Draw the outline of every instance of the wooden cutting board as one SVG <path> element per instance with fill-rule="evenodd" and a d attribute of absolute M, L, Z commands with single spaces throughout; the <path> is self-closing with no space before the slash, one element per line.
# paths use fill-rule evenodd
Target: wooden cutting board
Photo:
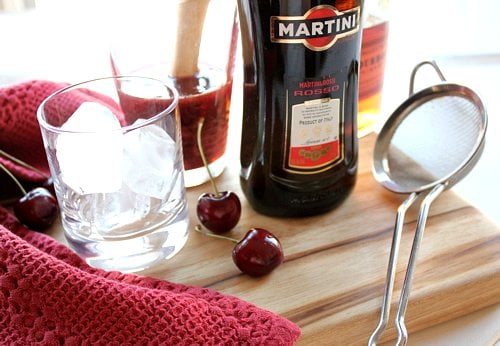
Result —
<path fill-rule="evenodd" d="M 240 222 L 230 235 L 239 238 L 251 227 L 262 227 L 271 231 L 281 240 L 286 256 L 285 262 L 268 276 L 257 279 L 241 274 L 234 265 L 231 258 L 233 243 L 211 238 L 192 232 L 184 249 L 161 267 L 144 274 L 176 282 L 207 287 L 236 296 L 277 313 L 297 323 L 303 331 L 298 345 L 365 345 L 377 322 L 383 293 L 396 209 L 406 196 L 393 194 L 380 186 L 371 175 L 371 158 L 375 135 L 361 139 L 358 180 L 354 191 L 342 205 L 333 211 L 320 216 L 296 219 L 272 218 L 260 215 L 253 211 L 244 198 L 239 186 L 238 174 L 239 164 L 236 150 L 230 151 L 227 170 L 217 179 L 220 190 L 235 190 L 241 197 L 243 210 Z M 487 219 L 477 210 L 458 197 L 451 191 L 446 191 L 432 205 L 415 272 L 406 319 L 411 338 L 411 333 L 472 312 L 500 301 L 500 227 Z M 408 214 L 402 240 L 395 287 L 394 304 L 399 295 L 413 236 L 418 204 Z M 188 190 L 192 226 L 198 223 L 195 214 L 196 200 L 201 193 L 211 191 L 210 183 Z M 381 341 L 391 340 L 396 336 L 392 323 Z"/>

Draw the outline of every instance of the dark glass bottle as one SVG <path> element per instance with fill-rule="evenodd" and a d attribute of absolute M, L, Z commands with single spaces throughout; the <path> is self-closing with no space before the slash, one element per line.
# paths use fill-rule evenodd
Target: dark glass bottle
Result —
<path fill-rule="evenodd" d="M 322 213 L 332 209 L 347 196 L 355 184 L 357 167 L 357 123 L 356 125 L 362 0 L 239 0 L 239 6 L 244 68 L 244 88 L 241 154 L 241 186 L 249 202 L 257 212 L 274 216 L 304 216 Z"/>

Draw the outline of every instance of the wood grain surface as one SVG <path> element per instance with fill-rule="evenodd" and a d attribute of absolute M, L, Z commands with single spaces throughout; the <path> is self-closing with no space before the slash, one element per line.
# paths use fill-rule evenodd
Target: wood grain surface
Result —
<path fill-rule="evenodd" d="M 230 235 L 239 239 L 250 227 L 263 227 L 274 233 L 282 242 L 286 258 L 285 262 L 267 277 L 255 279 L 240 273 L 231 260 L 232 242 L 209 238 L 192 231 L 184 249 L 165 264 L 142 274 L 186 284 L 204 286 L 239 297 L 290 319 L 300 326 L 303 334 L 298 345 L 365 345 L 378 320 L 384 286 L 396 209 L 407 195 L 397 195 L 382 188 L 373 178 L 371 172 L 371 157 L 375 136 L 371 135 L 360 140 L 360 163 L 355 190 L 341 206 L 327 214 L 306 218 L 272 218 L 260 215 L 253 211 L 244 198 L 239 186 L 238 174 L 239 164 L 236 151 L 229 151 L 228 167 L 217 180 L 220 190 L 234 190 L 242 197 L 242 218 Z M 452 192 L 447 190 L 432 205 L 417 263 L 406 318 L 411 340 L 411 333 L 472 312 L 500 301 L 500 228 Z M 394 314 L 413 237 L 418 203 L 407 214 L 400 250 L 391 318 Z M 208 183 L 188 190 L 191 224 L 196 226 L 195 206 L 198 195 L 211 189 Z M 396 337 L 392 322 L 381 341 L 387 341 Z M 54 231 L 55 236 L 61 239 L 61 231 Z"/>

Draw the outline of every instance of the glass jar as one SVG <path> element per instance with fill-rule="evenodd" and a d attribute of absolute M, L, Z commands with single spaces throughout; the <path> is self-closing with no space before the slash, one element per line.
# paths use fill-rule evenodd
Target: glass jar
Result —
<path fill-rule="evenodd" d="M 200 139 L 209 169 L 214 177 L 220 175 L 226 166 L 225 156 L 235 59 L 239 31 L 238 27 L 235 0 L 156 0 L 149 2 L 147 7 L 138 2 L 124 2 L 120 10 L 121 18 L 120 22 L 114 29 L 110 55 L 113 75 L 137 75 L 157 78 L 176 87 L 180 96 L 179 102 L 183 148 L 185 180 L 187 187 L 199 185 L 210 180 L 198 147 L 197 125 L 203 120 Z"/>

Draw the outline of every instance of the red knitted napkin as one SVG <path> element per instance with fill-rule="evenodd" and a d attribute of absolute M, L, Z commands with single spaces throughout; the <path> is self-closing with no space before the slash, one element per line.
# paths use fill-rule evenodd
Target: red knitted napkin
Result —
<path fill-rule="evenodd" d="M 50 175 L 44 149 L 41 135 L 36 117 L 36 112 L 39 105 L 46 97 L 64 86 L 64 84 L 45 81 L 34 80 L 6 87 L 0 89 L 0 149 L 1 149 L 21 160 L 30 164 L 46 174 Z M 0 162 L 4 164 L 13 174 L 22 179 L 30 181 L 43 181 L 44 177 L 11 161 L 0 156 Z"/>
<path fill-rule="evenodd" d="M 300 334 L 300 329 L 290 321 L 237 298 L 204 288 L 187 286 L 157 279 L 116 272 L 108 272 L 88 266 L 82 259 L 63 245 L 46 235 L 28 230 L 4 209 L 0 207 L 0 343 L 25 345 L 37 343 L 78 345 L 82 344 L 199 345 L 289 345 L 294 343 Z"/>
<path fill-rule="evenodd" d="M 0 207 L 0 344 L 17 345 L 41 344 L 54 345 L 106 344 L 217 345 L 292 345 L 300 334 L 300 329 L 293 323 L 273 313 L 236 298 L 205 288 L 193 287 L 141 276 L 116 272 L 108 272 L 88 266 L 81 258 L 63 245 L 46 235 L 29 230 L 23 226 L 6 210 Z M 0 148 L 41 170 L 49 174 L 46 158 L 36 116 L 36 109 L 43 99 L 65 85 L 46 81 L 30 81 L 24 83 L 0 89 Z M 17 176 L 25 180 L 40 181 L 44 178 L 0 156 L 0 160 Z M 93 95 L 82 95 L 87 98 Z"/>

